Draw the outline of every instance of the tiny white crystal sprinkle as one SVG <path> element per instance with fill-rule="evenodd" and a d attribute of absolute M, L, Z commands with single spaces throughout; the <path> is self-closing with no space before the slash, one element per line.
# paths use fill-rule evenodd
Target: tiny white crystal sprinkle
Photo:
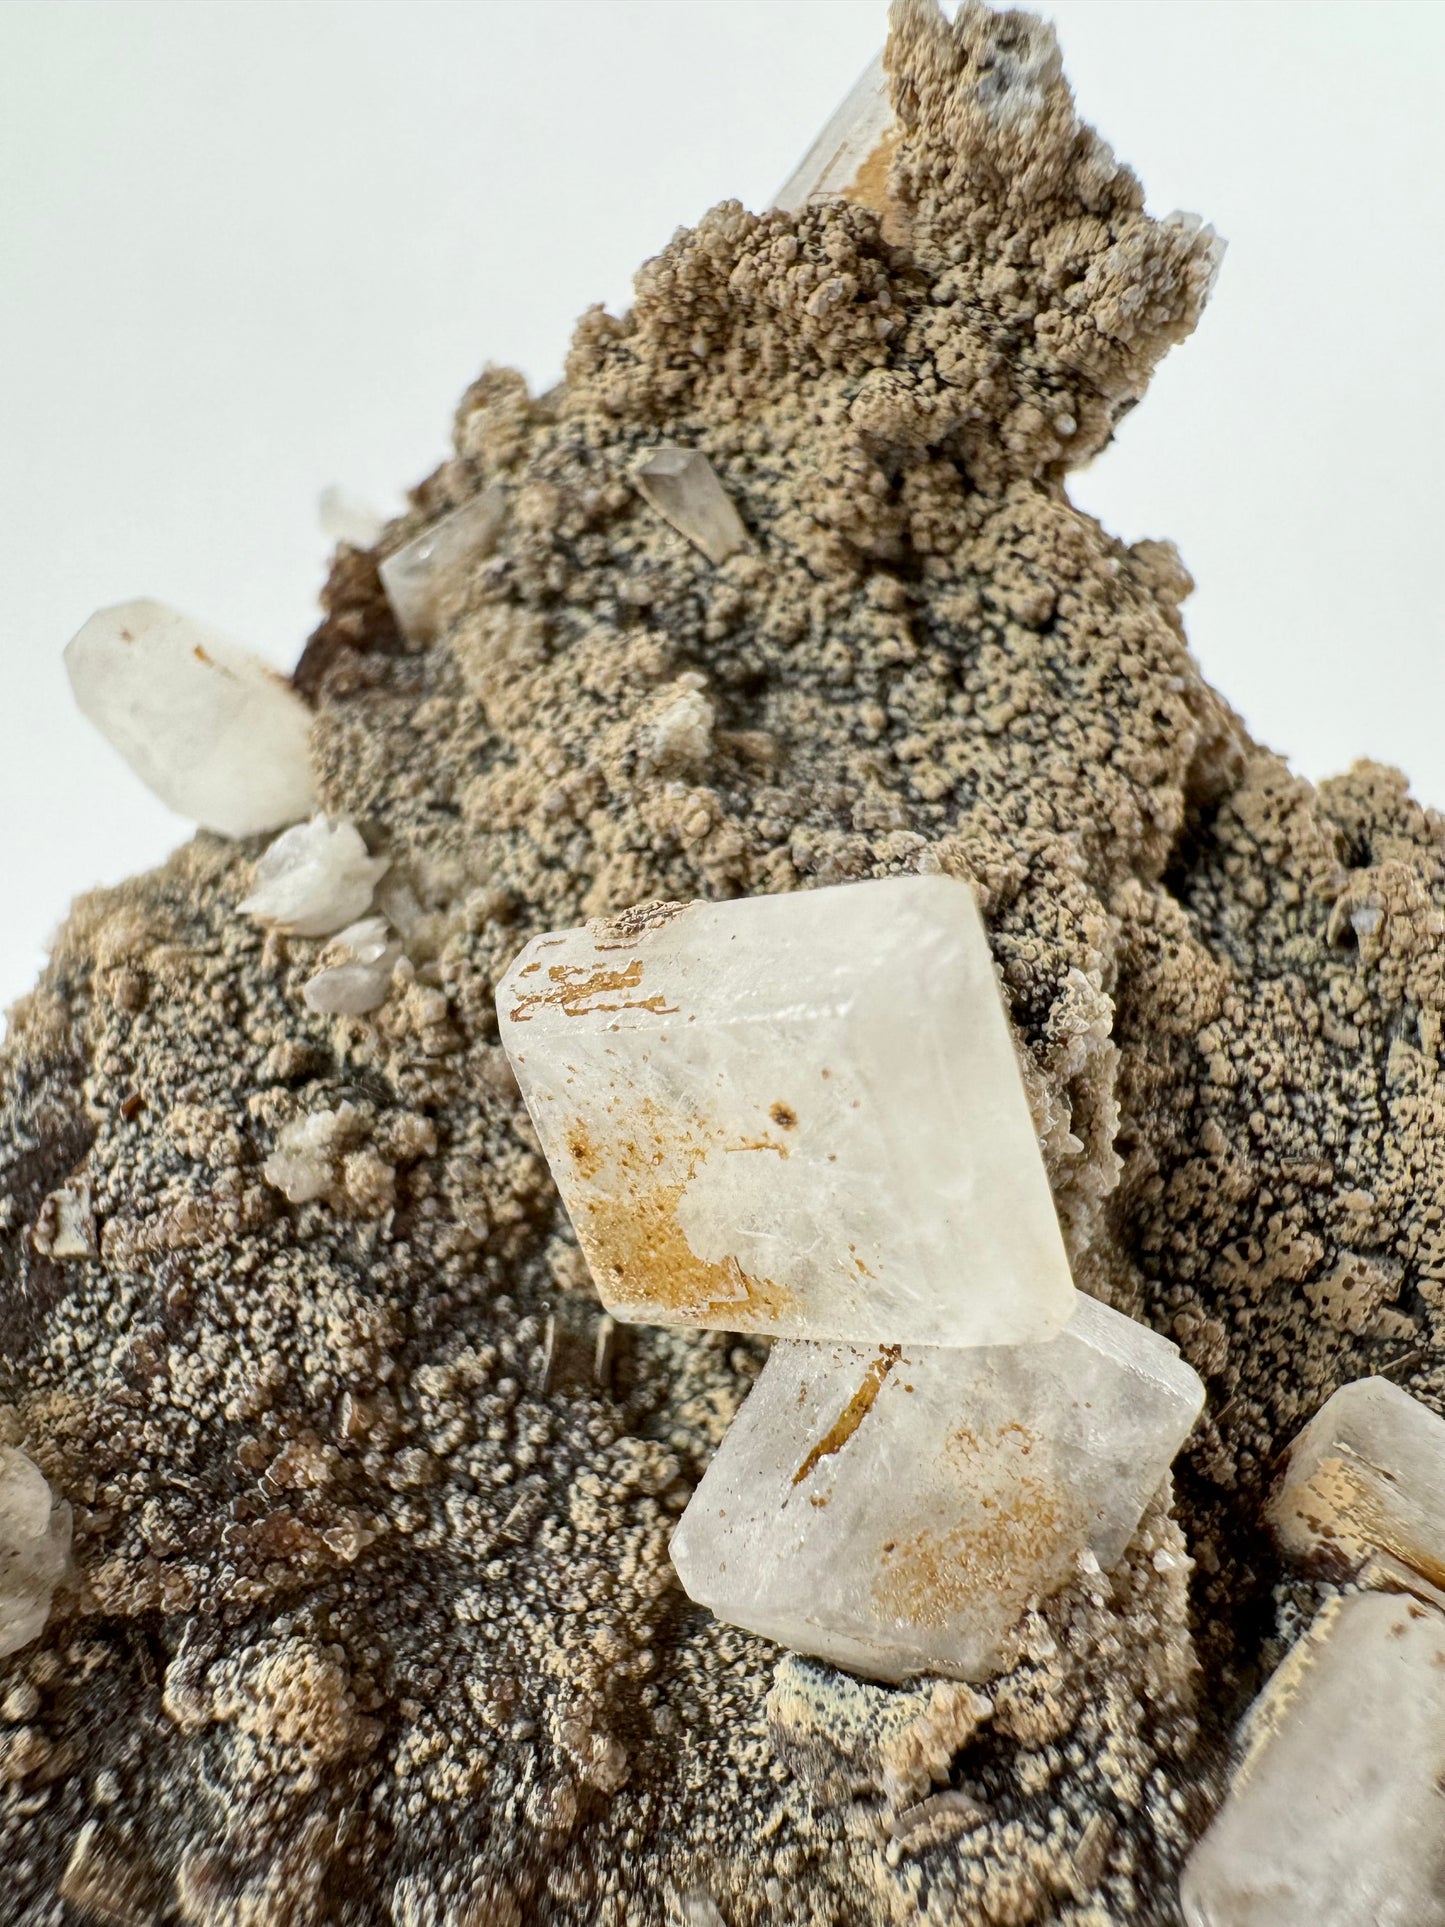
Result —
<path fill-rule="evenodd" d="M 1332 1600 L 1267 1685 L 1244 1727 L 1245 1755 L 1227 1800 L 1185 1866 L 1179 1893 L 1189 1927 L 1445 1927 L 1445 1615 L 1416 1601 L 1384 1594 L 1359 1594 Z"/>
<path fill-rule="evenodd" d="M 18 1650 L 39 1636 L 49 1614 L 53 1593 L 67 1566 L 72 1528 L 69 1504 L 55 1499 L 42 1472 L 22 1450 L 0 1445 L 0 1659 Z"/>
<path fill-rule="evenodd" d="M 281 827 L 309 814 L 315 803 L 308 747 L 311 711 L 282 674 L 216 632 L 158 601 L 138 600 L 99 611 L 87 621 L 65 649 L 65 664 L 78 706 L 162 801 L 187 819 L 226 835 L 245 836 Z"/>
<path fill-rule="evenodd" d="M 1349 1382 L 1330 1398 L 1292 1443 L 1283 1479 L 1269 1506 L 1269 1518 L 1283 1550 L 1337 1579 L 1352 1576 L 1377 1553 L 1386 1553 L 1434 1587 L 1445 1587 L 1445 1420 L 1388 1379 L 1374 1377 Z"/>
<path fill-rule="evenodd" d="M 827 123 L 773 203 L 782 212 L 796 213 L 817 196 L 839 195 L 875 206 L 881 203 L 883 178 L 893 145 L 893 115 L 882 53 L 876 56 Z"/>
<path fill-rule="evenodd" d="M 251 894 L 240 903 L 240 911 L 292 934 L 307 936 L 330 935 L 363 915 L 370 906 L 376 883 L 388 867 L 386 858 L 371 858 L 355 825 L 346 818 L 333 819 L 320 815 L 287 830 L 270 845 L 256 863 Z"/>
<path fill-rule="evenodd" d="M 667 445 L 654 450 L 634 473 L 634 482 L 647 503 L 717 566 L 748 545 L 747 530 L 708 457 L 702 451 Z"/>
<path fill-rule="evenodd" d="M 262 1176 L 293 1203 L 304 1203 L 323 1196 L 333 1187 L 342 1155 L 359 1140 L 365 1130 L 362 1115 L 355 1106 L 345 1101 L 335 1109 L 323 1109 L 285 1123 L 278 1135 L 276 1147 L 262 1166 Z"/>
<path fill-rule="evenodd" d="M 431 641 L 439 630 L 444 602 L 459 591 L 470 568 L 493 550 L 505 518 L 505 494 L 495 484 L 444 517 L 379 562 L 379 574 L 402 635 L 415 642 Z"/>
<path fill-rule="evenodd" d="M 362 1016 L 384 1003 L 402 946 L 391 938 L 385 918 L 373 916 L 339 932 L 323 956 L 330 960 L 304 987 L 303 996 L 308 1007 L 317 1013 Z"/>
<path fill-rule="evenodd" d="M 337 486 L 330 486 L 321 493 L 318 505 L 318 517 L 323 534 L 331 540 L 358 550 L 368 550 L 375 547 L 386 527 L 386 518 L 369 505 Z"/>
<path fill-rule="evenodd" d="M 1067 1330 L 1047 1343 L 958 1349 L 778 1343 L 684 1513 L 671 1541 L 672 1560 L 689 1595 L 727 1621 L 861 1673 L 893 1679 L 922 1671 L 984 1681 L 1010 1660 L 1012 1635 L 1030 1602 L 1073 1581 L 1087 1553 L 1107 1569 L 1117 1563 L 1203 1404 L 1203 1385 L 1172 1344 L 1149 1329 L 1080 1294 Z"/>
<path fill-rule="evenodd" d="M 1070 1273 L 982 923 L 969 886 L 944 876 L 909 877 L 729 902 L 652 907 L 609 922 L 540 937 L 526 947 L 496 993 L 501 1035 L 604 1303 L 621 1319 L 819 1337 L 961 1345 L 1044 1339 L 1060 1331 L 1074 1307 Z"/>

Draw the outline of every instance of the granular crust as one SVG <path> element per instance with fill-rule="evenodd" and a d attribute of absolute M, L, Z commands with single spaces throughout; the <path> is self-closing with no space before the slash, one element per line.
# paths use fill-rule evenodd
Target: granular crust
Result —
<path fill-rule="evenodd" d="M 665 1920 L 857 1922 L 1172 1924 L 1176 1867 L 1213 1806 L 1236 1715 L 1318 1594 L 1283 1577 L 1260 1523 L 1271 1464 L 1294 1429 L 1340 1381 L 1383 1369 L 1438 1408 L 1445 1397 L 1445 967 L 1441 822 L 1375 765 L 1313 789 L 1249 739 L 1189 658 L 1178 609 L 1191 584 L 1169 544 L 1120 545 L 1068 502 L 1064 472 L 1096 449 L 1200 310 L 1215 264 L 1208 231 L 1146 217 L 1138 183 L 1075 116 L 1050 30 L 1025 16 L 902 0 L 889 46 L 898 127 L 884 208 L 834 201 L 785 216 L 723 204 L 646 266 L 628 315 L 583 318 L 560 391 L 534 400 L 514 373 L 488 370 L 462 401 L 453 457 L 382 537 L 387 553 L 482 487 L 501 486 L 509 511 L 496 551 L 455 588 L 429 647 L 408 649 L 381 598 L 375 554 L 339 553 L 298 682 L 317 705 L 313 750 L 325 807 L 354 817 L 411 894 L 404 964 L 373 1020 L 314 1015 L 300 995 L 318 946 L 262 932 L 237 912 L 259 847 L 200 836 L 155 874 L 80 901 L 0 1054 L 0 1438 L 25 1445 L 75 1510 L 77 1571 L 42 1640 L 0 1666 L 0 1847 L 14 1927 L 352 1927 L 650 1927 Z M 768 1713 L 779 1652 L 690 1606 L 670 1573 L 667 1535 L 762 1361 L 758 1342 L 649 1327 L 607 1331 L 498 1043 L 492 989 L 532 934 L 654 901 L 786 890 L 917 869 L 967 876 L 979 891 L 1078 1282 L 1173 1337 L 1209 1383 L 1207 1415 L 1122 1563 L 1029 1614 L 1018 1664 L 977 1698 L 813 1680 L 804 1741 Z M 752 547 L 715 568 L 641 502 L 629 473 L 659 441 L 705 449 L 749 529 Z M 321 1194 L 293 1205 L 262 1174 L 285 1126 L 325 1111 Z M 33 1242 L 51 1194 L 74 1178 L 90 1187 L 99 1255 L 59 1261 Z"/>

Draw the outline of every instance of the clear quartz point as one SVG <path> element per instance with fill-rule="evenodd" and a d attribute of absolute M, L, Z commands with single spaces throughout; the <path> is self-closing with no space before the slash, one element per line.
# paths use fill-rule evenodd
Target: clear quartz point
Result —
<path fill-rule="evenodd" d="M 668 445 L 654 450 L 634 472 L 634 483 L 649 505 L 717 566 L 748 545 L 747 530 L 708 457 L 700 451 Z"/>
<path fill-rule="evenodd" d="M 1184 1868 L 1179 1894 L 1188 1927 L 1445 1927 L 1445 1615 L 1413 1598 L 1365 1592 L 1332 1600 L 1273 1676 L 1248 1716 L 1241 1737 L 1245 1752 L 1228 1797 Z"/>
<path fill-rule="evenodd" d="M 460 592 L 472 567 L 493 551 L 505 519 L 505 493 L 494 484 L 379 561 L 379 575 L 402 635 L 418 644 L 432 641 L 440 629 L 445 604 Z"/>
<path fill-rule="evenodd" d="M 783 212 L 796 213 L 815 197 L 837 195 L 881 209 L 886 200 L 886 174 L 894 139 L 894 120 L 881 50 L 834 113 L 774 200 L 774 205 Z"/>
<path fill-rule="evenodd" d="M 672 1560 L 689 1595 L 727 1621 L 855 1671 L 887 1679 L 928 1671 L 981 1682 L 1010 1661 L 1010 1640 L 1030 1601 L 1054 1593 L 1077 1577 L 1086 1552 L 1105 1570 L 1118 1562 L 1201 1408 L 1203 1385 L 1172 1344 L 1148 1328 L 1080 1294 L 1066 1331 L 1045 1343 L 960 1349 L 779 1343 L 689 1503 L 671 1542 Z"/>
<path fill-rule="evenodd" d="M 103 609 L 87 621 L 65 649 L 65 665 L 78 706 L 162 802 L 194 823 L 232 837 L 277 829 L 311 813 L 316 804 L 308 748 L 311 711 L 283 674 L 215 631 L 161 602 L 143 599 Z"/>
<path fill-rule="evenodd" d="M 534 938 L 497 988 L 500 1033 L 605 1306 L 623 1320 L 882 1343 L 985 1344 L 1051 1338 L 1074 1308 L 1071 1276 L 982 921 L 968 885 L 944 876 L 913 876 L 727 902 L 648 906 L 611 921 Z"/>

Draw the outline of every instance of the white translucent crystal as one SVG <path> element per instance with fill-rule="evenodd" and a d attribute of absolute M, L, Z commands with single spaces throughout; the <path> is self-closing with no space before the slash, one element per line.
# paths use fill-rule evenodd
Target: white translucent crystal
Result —
<path fill-rule="evenodd" d="M 0 1659 L 16 1651 L 39 1636 L 49 1614 L 53 1593 L 68 1563 L 72 1527 L 70 1506 L 54 1497 L 42 1472 L 22 1450 L 0 1445 Z"/>
<path fill-rule="evenodd" d="M 375 547 L 385 528 L 387 518 L 363 501 L 337 486 L 328 486 L 321 494 L 318 505 L 318 517 L 323 534 L 333 541 L 358 550 L 368 550 Z"/>
<path fill-rule="evenodd" d="M 256 656 L 179 611 L 153 600 L 138 600 L 99 611 L 87 621 L 65 649 L 65 663 L 78 706 L 161 800 L 187 819 L 226 835 L 243 836 L 278 828 L 309 814 L 316 805 L 307 744 L 312 712 L 286 679 Z"/>
<path fill-rule="evenodd" d="M 319 815 L 284 832 L 265 851 L 255 865 L 252 893 L 239 904 L 241 911 L 291 934 L 307 936 L 329 935 L 360 918 L 370 907 L 376 884 L 389 865 L 385 858 L 372 858 L 352 821 Z"/>
<path fill-rule="evenodd" d="M 1202 1406 L 1203 1386 L 1172 1343 L 1080 1293 L 1068 1328 L 1047 1343 L 960 1349 L 779 1343 L 719 1448 L 673 1535 L 671 1557 L 688 1594 L 724 1620 L 858 1672 L 892 1680 L 921 1671 L 983 1681 L 1009 1661 L 1010 1636 L 1030 1603 L 1075 1579 L 1086 1550 L 1106 1569 L 1117 1563 Z"/>
<path fill-rule="evenodd" d="M 883 200 L 886 169 L 894 142 L 892 109 L 882 53 L 868 66 L 777 195 L 774 204 L 781 211 L 795 213 L 816 196 L 840 195 L 877 207 Z"/>
<path fill-rule="evenodd" d="M 401 945 L 392 938 L 385 917 L 366 918 L 339 933 L 324 954 L 326 963 L 304 986 L 303 997 L 308 1007 L 317 1013 L 362 1016 L 385 1002 L 395 964 L 401 955 Z"/>
<path fill-rule="evenodd" d="M 335 1184 L 342 1156 L 365 1134 L 362 1114 L 348 1101 L 333 1109 L 323 1109 L 292 1120 L 280 1128 L 275 1149 L 262 1166 L 262 1176 L 293 1203 L 309 1202 L 326 1194 Z"/>
<path fill-rule="evenodd" d="M 500 486 L 492 485 L 380 561 L 379 575 L 402 635 L 415 642 L 428 642 L 438 633 L 444 602 L 460 590 L 471 567 L 493 550 L 505 518 L 505 496 Z"/>
<path fill-rule="evenodd" d="M 634 472 L 634 483 L 648 504 L 717 566 L 748 545 L 747 530 L 708 457 L 698 450 L 666 445 L 654 450 Z"/>
<path fill-rule="evenodd" d="M 945 876 L 915 876 L 726 902 L 651 907 L 612 921 L 534 939 L 496 993 L 502 1038 L 604 1303 L 625 1320 L 871 1341 L 980 1345 L 1050 1337 L 1073 1310 L 1072 1282 L 985 934 L 970 888 Z"/>
<path fill-rule="evenodd" d="M 1187 1927 L 1445 1927 L 1445 1615 L 1415 1600 L 1367 1592 L 1333 1600 L 1275 1674 L 1245 1722 L 1244 1757 L 1226 1802 L 1185 1867 L 1179 1890 Z"/>
<path fill-rule="evenodd" d="M 1283 1550 L 1337 1578 L 1349 1577 L 1382 1552 L 1436 1588 L 1445 1588 L 1445 1420 L 1386 1378 L 1372 1377 L 1346 1384 L 1327 1401 L 1291 1445 L 1285 1473 L 1269 1507 L 1269 1518 Z"/>

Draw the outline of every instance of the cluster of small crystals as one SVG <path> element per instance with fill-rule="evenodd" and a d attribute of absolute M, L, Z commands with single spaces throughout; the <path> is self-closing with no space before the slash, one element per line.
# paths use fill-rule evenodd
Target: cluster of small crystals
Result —
<path fill-rule="evenodd" d="M 723 904 L 647 905 L 614 919 L 532 940 L 497 990 L 500 1030 L 546 1155 L 607 1308 L 620 1319 L 766 1333 L 780 1340 L 672 1536 L 671 1558 L 687 1592 L 720 1618 L 859 1673 L 894 1680 L 925 1671 L 985 1681 L 1017 1657 L 1017 1631 L 1032 1603 L 1118 1562 L 1201 1408 L 1204 1388 L 1168 1340 L 1074 1290 L 981 918 L 970 887 L 945 876 L 917 876 Z"/>
<path fill-rule="evenodd" d="M 36 1640 L 49 1616 L 54 1591 L 68 1564 L 71 1539 L 71 1509 L 66 1502 L 55 1498 L 43 1473 L 22 1449 L 0 1444 L 0 1660 Z"/>
<path fill-rule="evenodd" d="M 1188 1927 L 1355 1927 L 1366 1920 L 1390 1927 L 1445 1927 L 1445 1420 L 1393 1383 L 1378 1376 L 1349 1383 L 1334 1394 L 1296 1440 L 1268 1514 L 1281 1549 L 1319 1576 L 1361 1588 L 1330 1599 L 1251 1707 L 1240 1735 L 1241 1759 L 1229 1797 L 1183 1872 L 1181 1898 Z"/>

